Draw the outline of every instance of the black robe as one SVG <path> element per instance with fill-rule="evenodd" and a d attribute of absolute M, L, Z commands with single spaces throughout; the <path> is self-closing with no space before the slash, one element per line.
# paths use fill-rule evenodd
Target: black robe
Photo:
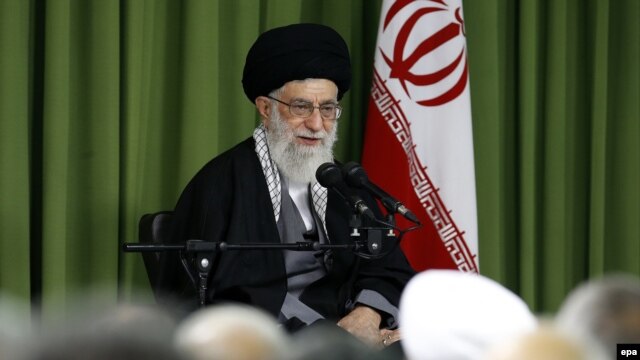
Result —
<path fill-rule="evenodd" d="M 181 196 L 174 211 L 172 239 L 180 243 L 192 239 L 238 244 L 245 243 L 281 243 L 266 182 L 259 160 L 255 151 L 253 138 L 249 138 L 218 156 L 205 165 L 188 184 Z M 366 289 L 378 292 L 397 307 L 401 292 L 414 272 L 398 246 L 383 259 L 373 260 L 362 259 L 349 250 L 332 250 L 332 264 L 326 276 L 308 286 L 299 298 L 327 319 L 336 320 L 346 315 L 349 306 L 360 291 Z M 208 287 L 209 303 L 232 301 L 246 303 L 262 308 L 277 317 L 281 309 L 287 290 L 287 278 L 282 250 L 243 250 L 221 252 L 216 256 Z M 331 244 L 350 243 L 349 230 L 350 208 L 338 194 L 329 189 L 326 219 L 327 230 Z M 175 295 L 181 295 L 196 305 L 197 299 L 194 286 L 190 282 L 177 256 L 164 255 L 163 273 L 158 287 Z M 360 194 L 380 216 L 376 202 L 366 194 Z"/>

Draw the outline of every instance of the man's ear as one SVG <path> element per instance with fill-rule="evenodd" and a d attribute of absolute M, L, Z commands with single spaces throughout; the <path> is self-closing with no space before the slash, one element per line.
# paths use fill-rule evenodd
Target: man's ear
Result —
<path fill-rule="evenodd" d="M 269 98 L 262 96 L 260 96 L 255 99 L 255 105 L 258 112 L 264 125 L 267 126 L 270 118 L 271 112 L 271 106 L 272 106 L 271 102 Z"/>

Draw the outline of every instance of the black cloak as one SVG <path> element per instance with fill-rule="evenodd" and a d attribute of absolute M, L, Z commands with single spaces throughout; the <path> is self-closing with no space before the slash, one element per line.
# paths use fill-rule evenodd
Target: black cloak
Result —
<path fill-rule="evenodd" d="M 249 138 L 207 163 L 193 178 L 183 192 L 174 210 L 173 239 L 179 243 L 192 239 L 239 244 L 248 242 L 281 243 L 265 178 L 255 150 L 253 138 Z M 400 248 L 396 247 L 389 255 L 377 260 L 362 259 L 350 251 L 333 251 L 332 266 L 325 277 L 309 285 L 299 298 L 327 319 L 337 320 L 345 315 L 355 296 L 363 289 L 376 291 L 387 299 L 392 305 L 398 306 L 401 293 L 405 285 L 414 273 Z M 213 272 L 209 280 L 209 303 L 232 301 L 250 304 L 263 309 L 277 317 L 281 309 L 287 290 L 287 278 L 282 250 L 245 250 L 220 252 L 215 259 Z M 174 295 L 180 295 L 195 307 L 197 303 L 196 293 L 177 257 L 166 253 L 159 288 Z M 350 207 L 333 191 L 329 189 L 326 222 L 329 239 L 332 244 L 350 243 L 349 230 Z M 360 193 L 372 209 L 379 210 L 374 200 L 364 193 Z"/>

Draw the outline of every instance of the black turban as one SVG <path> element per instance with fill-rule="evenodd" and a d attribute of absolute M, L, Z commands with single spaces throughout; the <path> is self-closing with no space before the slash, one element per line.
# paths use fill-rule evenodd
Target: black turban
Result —
<path fill-rule="evenodd" d="M 312 24 L 295 24 L 269 30 L 260 35 L 248 52 L 243 73 L 242 81 L 245 94 L 252 103 L 259 96 L 266 96 L 272 91 L 279 88 L 289 81 L 311 78 L 328 79 L 335 83 L 338 88 L 338 99 L 341 99 L 345 92 L 350 89 L 351 75 L 350 59 L 347 46 L 342 37 L 334 30 L 324 25 Z"/>

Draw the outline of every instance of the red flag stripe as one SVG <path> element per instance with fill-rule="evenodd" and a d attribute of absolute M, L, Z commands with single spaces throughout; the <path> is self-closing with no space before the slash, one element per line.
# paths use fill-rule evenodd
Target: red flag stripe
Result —
<path fill-rule="evenodd" d="M 392 132 L 397 142 L 401 147 L 407 161 L 410 184 L 419 203 L 430 221 L 424 222 L 424 226 L 434 226 L 438 236 L 457 268 L 463 271 L 478 272 L 475 257 L 469 249 L 461 231 L 459 229 L 438 193 L 438 189 L 434 185 L 416 153 L 407 118 L 396 100 L 386 86 L 376 69 L 374 69 L 373 84 L 371 92 L 371 98 L 376 110 Z M 374 166 L 368 166 L 367 154 L 372 154 L 365 148 L 365 167 L 374 169 Z M 411 264 L 415 267 L 420 268 L 432 267 L 431 264 Z M 367 133 L 368 141 L 370 132 L 368 128 Z M 373 121 L 370 116 L 369 121 Z M 412 252 L 408 252 L 409 257 Z"/>

